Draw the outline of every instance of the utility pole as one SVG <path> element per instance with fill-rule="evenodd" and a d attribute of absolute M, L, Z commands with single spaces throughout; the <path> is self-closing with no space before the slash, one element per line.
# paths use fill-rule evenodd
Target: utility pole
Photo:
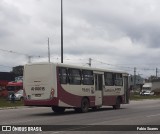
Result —
<path fill-rule="evenodd" d="M 91 63 L 92 59 L 90 57 L 89 60 L 89 64 L 88 62 L 89 66 L 90 67 L 91 67 Z"/>
<path fill-rule="evenodd" d="M 158 72 L 158 68 L 156 68 L 156 80 L 158 77 L 157 76 Z"/>
<path fill-rule="evenodd" d="M 63 0 L 61 0 L 61 63 L 63 63 Z"/>
<path fill-rule="evenodd" d="M 27 56 L 28 58 L 28 63 L 31 63 L 31 60 L 32 56 Z"/>
<path fill-rule="evenodd" d="M 48 61 L 50 64 L 50 50 L 49 41 L 49 37 L 48 39 Z"/>
<path fill-rule="evenodd" d="M 136 87 L 136 67 L 134 67 L 134 90 Z"/>

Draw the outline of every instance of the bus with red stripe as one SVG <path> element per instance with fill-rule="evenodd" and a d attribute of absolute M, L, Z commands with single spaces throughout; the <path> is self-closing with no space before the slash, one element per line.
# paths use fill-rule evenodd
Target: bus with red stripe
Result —
<path fill-rule="evenodd" d="M 27 106 L 32 106 L 51 107 L 55 113 L 62 113 L 68 108 L 73 108 L 77 112 L 88 112 L 89 109 L 94 109 L 94 110 L 98 109 L 103 106 L 111 106 L 115 109 L 119 109 L 122 104 L 129 104 L 129 92 L 128 73 L 119 71 L 115 71 L 106 69 L 101 69 L 88 67 L 72 66 L 72 65 L 49 63 L 36 63 L 34 64 L 26 64 L 24 68 L 24 77 L 23 81 L 24 95 L 24 104 Z"/>

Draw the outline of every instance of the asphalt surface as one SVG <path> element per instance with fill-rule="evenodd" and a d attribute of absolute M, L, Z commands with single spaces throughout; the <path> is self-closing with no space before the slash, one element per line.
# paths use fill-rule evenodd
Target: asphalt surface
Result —
<path fill-rule="evenodd" d="M 0 125 L 6 126 L 11 125 L 25 125 L 23 126 L 30 125 L 62 125 L 60 126 L 64 129 L 56 131 L 46 131 L 40 133 L 53 134 L 67 134 L 65 133 L 72 134 L 81 134 L 79 133 L 87 134 L 94 133 L 98 134 L 101 133 L 105 133 L 118 134 L 116 133 L 130 134 L 134 133 L 138 134 L 149 133 L 147 134 L 153 133 L 157 134 L 160 133 L 160 129 L 157 133 L 157 131 L 116 131 L 98 131 L 102 128 L 98 128 L 98 126 L 102 127 L 104 125 L 127 125 L 129 126 L 136 125 L 140 127 L 143 125 L 149 126 L 152 125 L 160 125 L 160 100 L 144 100 L 142 101 L 131 101 L 130 104 L 124 105 L 121 106 L 121 109 L 117 110 L 113 110 L 112 107 L 104 107 L 101 109 L 97 111 L 93 111 L 91 110 L 87 113 L 75 113 L 74 110 L 68 109 L 64 114 L 60 114 L 58 115 L 52 112 L 51 108 L 45 107 L 19 107 L 15 109 L 6 109 L 0 110 Z M 7 132 L 10 133 L 23 133 L 21 132 Z M 37 133 L 35 132 L 22 132 L 25 133 Z M 69 125 L 71 128 L 66 128 L 66 125 Z M 71 127 L 71 126 L 76 125 L 78 126 Z M 123 127 L 127 127 L 127 126 L 123 126 Z M 41 132 L 36 132 L 39 133 Z"/>

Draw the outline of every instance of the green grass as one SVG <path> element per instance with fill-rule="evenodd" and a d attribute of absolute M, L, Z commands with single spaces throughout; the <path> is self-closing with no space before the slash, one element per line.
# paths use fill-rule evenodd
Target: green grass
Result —
<path fill-rule="evenodd" d="M 23 106 L 23 104 L 24 106 L 23 101 L 15 101 L 13 104 L 12 102 L 7 100 L 8 99 L 2 98 L 0 98 L 0 108 L 7 107 L 12 107 Z"/>
<path fill-rule="evenodd" d="M 155 95 L 145 96 L 135 95 L 131 95 L 130 98 L 130 100 L 138 100 L 151 99 L 160 99 L 160 95 Z"/>

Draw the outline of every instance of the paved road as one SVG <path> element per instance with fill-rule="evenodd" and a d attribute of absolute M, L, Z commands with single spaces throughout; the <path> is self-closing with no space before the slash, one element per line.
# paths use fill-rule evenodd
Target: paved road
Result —
<path fill-rule="evenodd" d="M 46 108 L 34 107 L 31 108 L 27 107 L 23 107 L 16 109 L 0 110 L 0 124 L 3 125 L 141 125 L 160 125 L 160 100 L 146 100 L 142 101 L 131 101 L 130 104 L 124 105 L 123 104 L 120 110 L 114 110 L 110 107 L 105 107 L 100 110 L 95 112 L 91 111 L 87 113 L 76 113 L 72 110 L 68 110 L 62 115 L 60 115 L 54 114 L 50 108 Z M 66 133 L 70 134 L 83 133 L 87 134 L 91 133 L 91 131 L 86 132 L 82 131 L 81 132 L 77 131 L 67 132 L 53 131 L 51 132 L 41 132 L 44 133 L 51 133 L 55 134 L 60 133 Z M 149 133 L 150 134 L 151 132 L 152 131 L 142 132 L 138 131 L 136 132 L 130 131 L 129 133 Z M 119 132 L 115 131 L 111 132 L 111 131 L 107 133 L 112 133 L 114 134 Z M 105 133 L 107 132 L 100 131 L 102 132 L 92 132 L 93 133 Z M 73 130 L 79 129 L 75 127 Z M 121 132 L 127 134 L 129 132 Z M 93 128 L 89 128 L 91 129 L 95 129 L 95 127 Z M 159 133 L 154 131 L 153 133 Z"/>

